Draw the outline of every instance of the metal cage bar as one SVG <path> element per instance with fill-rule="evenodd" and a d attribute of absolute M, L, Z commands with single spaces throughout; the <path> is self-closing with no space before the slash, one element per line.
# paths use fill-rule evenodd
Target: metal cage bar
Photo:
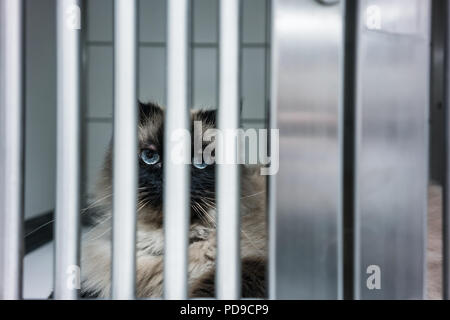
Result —
<path fill-rule="evenodd" d="M 81 65 L 80 52 L 80 0 L 63 0 L 57 2 L 57 168 L 55 222 L 55 246 L 54 295 L 55 299 L 77 299 L 79 287 L 77 283 L 72 283 L 68 280 L 70 276 L 79 276 L 79 233 L 80 225 L 79 221 L 80 205 L 80 69 Z"/>
<path fill-rule="evenodd" d="M 318 1 L 274 0 L 272 10 L 272 58 L 271 129 L 279 128 L 279 170 L 276 176 L 270 176 L 269 185 L 269 248 L 270 252 L 269 284 L 270 299 L 336 299 L 342 297 L 342 210 L 341 206 L 342 184 L 342 148 L 343 56 L 344 47 L 343 34 L 343 2 L 326 5 Z"/>
<path fill-rule="evenodd" d="M 187 295 L 188 239 L 188 233 L 190 213 L 190 166 L 190 121 L 188 99 L 188 79 L 189 65 L 188 61 L 189 27 L 189 0 L 168 0 L 167 77 L 167 107 L 165 119 L 165 148 L 163 161 L 164 179 L 164 190 L 170 190 L 170 192 L 165 192 L 163 205 L 164 215 L 165 246 L 164 253 L 164 295 L 166 299 L 186 299 Z M 184 147 L 178 159 L 173 153 L 175 149 L 180 147 L 180 142 Z"/>
<path fill-rule="evenodd" d="M 24 102 L 23 59 L 24 55 L 23 36 L 24 32 L 23 15 L 23 0 L 0 0 L 0 7 L 0 122 L 0 247 L 0 299 L 21 299 L 22 291 L 23 221 L 23 178 Z"/>
<path fill-rule="evenodd" d="M 232 161 L 223 161 L 217 165 L 217 257 L 217 278 L 216 285 L 217 299 L 239 299 L 241 290 L 240 255 L 240 168 L 237 162 L 238 156 L 236 146 L 223 141 L 223 145 L 217 144 L 219 159 L 221 154 Z M 237 130 L 240 124 L 239 99 L 239 67 L 240 59 L 239 52 L 240 0 L 220 0 L 220 60 L 219 93 L 218 128 L 222 132 Z"/>
<path fill-rule="evenodd" d="M 363 0 L 358 2 L 358 20 L 356 32 L 355 143 L 355 246 L 355 283 L 355 299 L 423 299 L 426 291 L 426 248 L 428 161 L 429 63 L 430 53 L 430 1 L 420 0 L 377 1 Z"/>
<path fill-rule="evenodd" d="M 114 113 L 113 178 L 113 245 L 112 268 L 112 299 L 135 299 L 136 259 L 135 255 L 136 237 L 137 181 L 137 123 L 138 119 L 137 106 L 137 0 L 116 0 L 114 4 L 114 17 L 115 25 L 114 40 Z"/>
<path fill-rule="evenodd" d="M 268 176 L 267 197 L 268 226 L 267 230 L 268 234 L 268 246 L 267 283 L 268 287 L 267 294 L 269 299 L 276 300 L 276 225 L 276 175 Z M 278 129 L 277 113 L 277 109 L 274 103 L 275 97 L 277 91 L 276 87 L 275 76 L 278 68 L 275 62 L 278 60 L 277 53 L 275 49 L 276 40 L 274 31 L 275 23 L 275 9 L 276 4 L 274 0 L 268 0 L 268 8 L 270 5 L 270 15 L 266 15 L 271 19 L 270 31 L 266 31 L 267 35 L 267 40 L 270 44 L 271 49 L 270 54 L 270 79 L 266 82 L 268 82 L 269 97 L 267 103 L 268 103 L 266 116 L 268 117 L 267 122 L 268 129 Z"/>

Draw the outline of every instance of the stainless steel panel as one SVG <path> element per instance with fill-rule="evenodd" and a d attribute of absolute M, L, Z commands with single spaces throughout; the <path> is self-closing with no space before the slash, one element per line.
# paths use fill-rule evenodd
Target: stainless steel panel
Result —
<path fill-rule="evenodd" d="M 229 159 L 235 159 L 234 163 L 217 164 L 217 276 L 217 299 L 239 299 L 241 290 L 240 255 L 240 180 L 237 150 L 235 146 L 229 148 L 219 143 L 217 148 L 221 154 L 226 154 Z M 223 131 L 230 130 L 236 130 L 239 126 L 240 121 L 239 92 L 239 18 L 240 0 L 221 0 L 220 5 L 220 63 L 218 129 Z"/>
<path fill-rule="evenodd" d="M 271 177 L 269 202 L 271 230 L 270 235 L 270 298 L 287 299 L 334 299 L 342 297 L 342 265 L 341 160 L 343 49 L 343 2 L 327 5 L 314 1 L 274 0 L 272 11 L 272 86 L 271 127 L 280 129 L 279 151 L 280 167 L 277 177 Z"/>
<path fill-rule="evenodd" d="M 430 1 L 426 0 L 363 0 L 358 2 L 357 52 L 356 71 L 356 99 L 355 238 L 355 299 L 420 299 L 424 297 L 425 279 L 425 270 L 427 191 L 428 114 L 429 106 Z M 380 276 L 380 289 L 376 285 L 376 276 Z"/>
<path fill-rule="evenodd" d="M 75 282 L 79 275 L 79 262 L 80 256 L 79 247 L 80 187 L 80 71 L 81 64 L 80 45 L 80 0 L 62 0 L 57 2 L 57 148 L 57 162 L 56 201 L 55 246 L 54 295 L 55 299 L 77 299 L 79 284 Z M 69 280 L 73 276 L 74 282 Z"/>
<path fill-rule="evenodd" d="M 112 269 L 112 299 L 135 299 L 136 262 L 135 254 L 136 236 L 137 192 L 137 160 L 136 156 L 137 146 L 137 52 L 137 0 L 115 0 L 114 63 L 114 125 L 113 184 L 113 246 Z"/>
<path fill-rule="evenodd" d="M 24 25 L 23 0 L 0 0 L 0 145 L 0 299 L 20 299 L 22 294 L 23 220 L 23 180 L 24 98 L 23 63 L 24 52 L 23 43 L 24 39 L 23 32 Z"/>
<path fill-rule="evenodd" d="M 164 190 L 171 190 L 164 193 L 163 205 L 164 215 L 165 244 L 164 257 L 164 295 L 166 299 L 187 299 L 187 277 L 188 257 L 187 252 L 190 211 L 190 167 L 186 161 L 190 161 L 190 139 L 183 139 L 186 137 L 178 135 L 181 131 L 189 132 L 190 126 L 190 120 L 188 98 L 188 42 L 189 0 L 168 0 L 168 32 L 167 55 L 167 108 L 165 118 L 165 148 L 163 161 L 164 179 Z M 172 155 L 175 148 L 184 149 L 180 153 L 180 159 L 175 159 Z M 180 148 L 180 144 L 185 146 Z"/>

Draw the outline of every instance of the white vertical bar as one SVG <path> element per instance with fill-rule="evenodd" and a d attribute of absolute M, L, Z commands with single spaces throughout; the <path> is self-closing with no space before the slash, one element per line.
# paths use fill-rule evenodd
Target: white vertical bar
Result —
<path fill-rule="evenodd" d="M 22 266 L 23 244 L 22 232 L 23 214 L 23 114 L 24 110 L 23 95 L 23 0 L 0 0 L 0 7 L 0 103 L 0 226 L 0 299 L 21 299 L 22 279 Z"/>
<path fill-rule="evenodd" d="M 236 161 L 237 157 L 237 147 L 228 148 L 223 151 L 227 158 L 235 160 L 234 164 L 228 163 L 217 164 L 217 211 L 218 215 L 217 232 L 217 299 L 240 299 L 240 279 L 240 187 L 239 166 Z M 220 63 L 218 129 L 223 132 L 239 128 L 239 60 L 239 18 L 240 0 L 221 0 L 220 5 Z"/>
<path fill-rule="evenodd" d="M 136 263 L 135 258 L 136 227 L 137 171 L 137 88 L 137 0 L 115 0 L 115 10 L 114 79 L 114 133 L 113 176 L 113 242 L 112 275 L 112 299 L 135 299 L 135 294 Z"/>
<path fill-rule="evenodd" d="M 268 195 L 267 199 L 268 215 L 268 252 L 269 256 L 268 263 L 268 298 L 272 300 L 276 299 L 277 286 L 276 259 L 276 210 L 277 206 L 276 199 L 277 199 L 276 194 L 277 190 L 276 185 L 276 175 L 268 176 Z M 278 84 L 276 75 L 278 74 L 278 66 L 277 61 L 279 60 L 278 43 L 279 36 L 278 38 L 276 31 L 276 24 L 277 4 L 275 0 L 270 1 L 271 32 L 270 36 L 271 40 L 271 61 L 270 78 L 270 101 L 269 122 L 269 129 L 274 129 L 278 128 L 277 111 L 277 107 L 275 102 L 278 92 Z"/>
<path fill-rule="evenodd" d="M 188 77 L 188 32 L 189 0 L 168 0 L 168 38 L 167 59 L 168 63 L 167 84 L 167 106 L 165 128 L 164 181 L 164 190 L 170 190 L 170 192 L 164 192 L 164 199 L 163 203 L 164 209 L 165 246 L 164 267 L 164 294 L 166 299 L 186 299 L 187 293 L 187 246 L 188 240 L 189 210 L 190 168 L 186 161 L 178 164 L 172 157 L 172 152 L 179 144 L 180 140 L 173 140 L 175 133 L 184 130 L 189 130 L 190 125 L 187 87 Z M 181 158 L 190 161 L 190 139 L 186 139 L 182 142 L 185 146 L 184 152 Z"/>
<path fill-rule="evenodd" d="M 76 272 L 79 265 L 79 214 L 80 200 L 79 196 L 80 186 L 80 65 L 80 0 L 58 0 L 57 5 L 57 161 L 56 204 L 55 213 L 56 217 L 55 232 L 55 288 L 54 293 L 55 299 L 76 299 L 78 294 L 76 285 L 72 286 L 67 283 L 71 272 Z"/>

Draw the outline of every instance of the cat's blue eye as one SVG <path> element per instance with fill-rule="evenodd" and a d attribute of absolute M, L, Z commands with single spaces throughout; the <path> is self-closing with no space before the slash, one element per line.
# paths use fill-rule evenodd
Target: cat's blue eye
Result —
<path fill-rule="evenodd" d="M 158 163 L 160 159 L 160 157 L 158 153 L 156 151 L 148 149 L 145 149 L 141 151 L 140 157 L 143 162 L 148 165 L 154 165 Z"/>
<path fill-rule="evenodd" d="M 194 167 L 196 167 L 198 169 L 205 169 L 208 165 L 204 162 L 203 162 L 199 164 L 195 163 L 193 163 Z"/>

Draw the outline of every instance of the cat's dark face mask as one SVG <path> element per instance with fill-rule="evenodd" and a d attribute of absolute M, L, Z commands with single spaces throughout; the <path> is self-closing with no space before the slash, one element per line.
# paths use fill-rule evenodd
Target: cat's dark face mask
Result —
<path fill-rule="evenodd" d="M 151 208 L 153 212 L 160 212 L 163 204 L 163 167 L 163 158 L 164 152 L 163 135 L 164 131 L 163 124 L 164 111 L 159 107 L 152 104 L 140 104 L 139 151 L 138 149 L 139 165 L 138 209 Z M 211 223 L 213 219 L 210 212 L 215 209 L 215 164 L 191 164 L 191 211 L 193 219 L 199 219 L 206 223 Z M 215 110 L 209 111 L 200 111 L 192 114 L 192 122 L 197 121 L 202 121 L 204 130 L 215 127 Z M 193 122 L 191 126 L 193 129 Z"/>

